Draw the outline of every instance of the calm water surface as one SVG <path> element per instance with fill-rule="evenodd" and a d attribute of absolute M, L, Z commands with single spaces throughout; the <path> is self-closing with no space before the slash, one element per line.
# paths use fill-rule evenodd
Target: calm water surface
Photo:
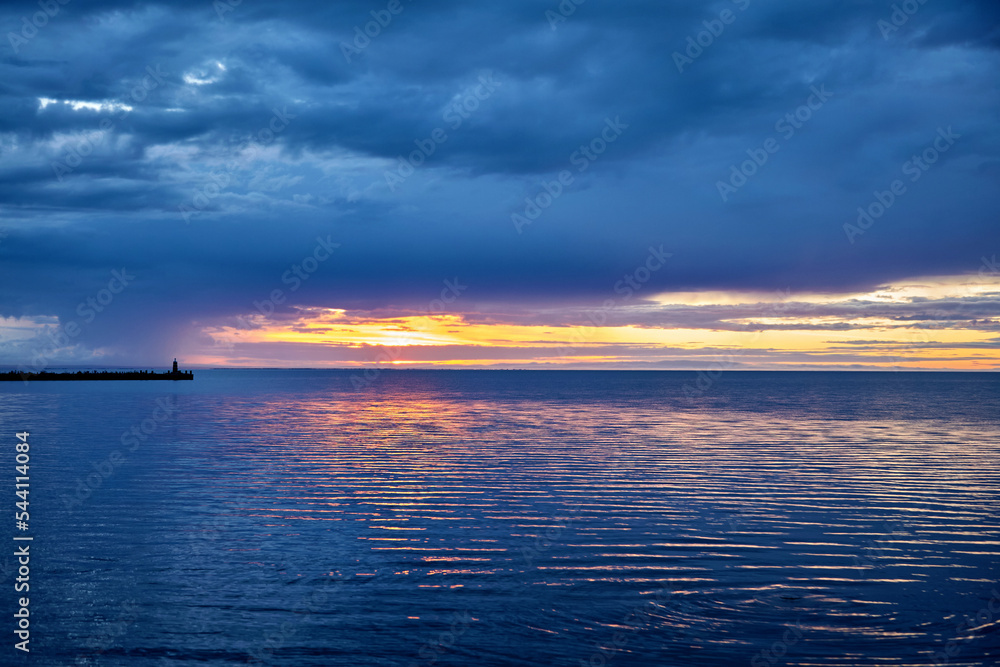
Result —
<path fill-rule="evenodd" d="M 682 391 L 694 373 L 544 372 L 384 372 L 366 390 L 354 390 L 349 373 L 309 371 L 202 371 L 186 383 L 0 383 L 0 421 L 12 478 L 14 432 L 31 431 L 32 639 L 30 659 L 5 646 L 0 663 L 50 665 L 752 665 L 982 665 L 1000 662 L 1000 374 L 726 373 L 693 400 Z M 5 612 L 14 612 L 14 558 L 1 557 Z"/>

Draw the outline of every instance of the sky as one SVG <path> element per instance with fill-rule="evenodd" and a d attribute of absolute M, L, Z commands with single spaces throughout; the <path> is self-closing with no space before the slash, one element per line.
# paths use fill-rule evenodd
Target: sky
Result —
<path fill-rule="evenodd" d="M 28 0 L 0 4 L 0 364 L 34 371 L 75 365 L 165 367 L 177 356 L 183 367 L 419 367 L 708 369 L 921 369 L 994 370 L 1000 368 L 1000 6 L 995 1 L 721 0 L 717 2 L 552 0 L 463 3 L 445 0 L 140 2 Z"/>

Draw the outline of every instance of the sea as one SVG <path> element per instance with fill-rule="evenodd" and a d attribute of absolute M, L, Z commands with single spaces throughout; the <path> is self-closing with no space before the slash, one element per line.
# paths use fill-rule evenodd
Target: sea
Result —
<path fill-rule="evenodd" d="M 7 505 L 0 562 L 1 664 L 172 666 L 197 665 L 417 665 L 697 666 L 1000 665 L 1000 373 L 481 371 L 200 370 L 190 382 L 0 382 L 0 489 Z M 28 519 L 17 525 L 16 476 L 29 477 Z M 27 433 L 27 455 L 18 460 L 18 433 Z"/>

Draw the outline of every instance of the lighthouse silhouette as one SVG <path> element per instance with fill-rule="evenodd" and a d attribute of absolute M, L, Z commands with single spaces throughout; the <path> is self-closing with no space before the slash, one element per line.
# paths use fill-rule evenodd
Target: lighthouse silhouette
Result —
<path fill-rule="evenodd" d="M 178 363 L 176 359 L 176 357 L 173 362 L 172 372 L 174 373 L 178 373 Z"/>

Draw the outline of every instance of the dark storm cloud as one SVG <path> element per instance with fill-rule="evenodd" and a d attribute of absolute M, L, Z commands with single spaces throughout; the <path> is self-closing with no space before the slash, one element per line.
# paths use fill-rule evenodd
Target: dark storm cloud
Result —
<path fill-rule="evenodd" d="M 318 235 L 330 235 L 343 246 L 275 316 L 290 316 L 289 306 L 419 310 L 455 275 L 470 286 L 460 305 L 470 316 L 482 304 L 586 305 L 613 296 L 613 285 L 662 243 L 674 257 L 651 279 L 647 290 L 747 289 L 831 292 L 859 289 L 910 276 L 975 272 L 981 256 L 998 251 L 997 124 L 998 8 L 994 2 L 928 2 L 888 34 L 879 22 L 893 19 L 892 2 L 585 2 L 563 21 L 551 21 L 558 2 L 527 1 L 483 4 L 405 0 L 369 44 L 355 37 L 389 2 L 167 3 L 69 1 L 32 33 L 38 3 L 4 3 L 0 10 L 0 224 L 9 234 L 0 246 L 0 316 L 59 316 L 62 322 L 121 265 L 141 276 L 79 339 L 92 347 L 120 348 L 139 338 L 158 351 L 191 327 L 243 314 L 282 284 L 282 273 L 311 250 Z M 908 190 L 852 244 L 843 229 L 899 178 Z M 717 187 L 771 137 L 781 148 L 724 202 Z M 948 126 L 961 138 L 913 183 L 901 170 Z M 519 235 L 511 219 L 567 169 L 574 179 Z M 832 95 L 788 136 L 776 125 L 824 85 Z M 592 161 L 580 154 L 614 119 L 627 128 Z M 434 152 L 392 188 L 385 179 L 420 144 Z M 996 317 L 992 304 L 965 306 L 967 319 Z M 679 313 L 664 310 L 638 325 L 665 326 Z M 679 72 L 675 53 L 694 57 Z M 689 39 L 712 43 L 689 52 Z"/>

